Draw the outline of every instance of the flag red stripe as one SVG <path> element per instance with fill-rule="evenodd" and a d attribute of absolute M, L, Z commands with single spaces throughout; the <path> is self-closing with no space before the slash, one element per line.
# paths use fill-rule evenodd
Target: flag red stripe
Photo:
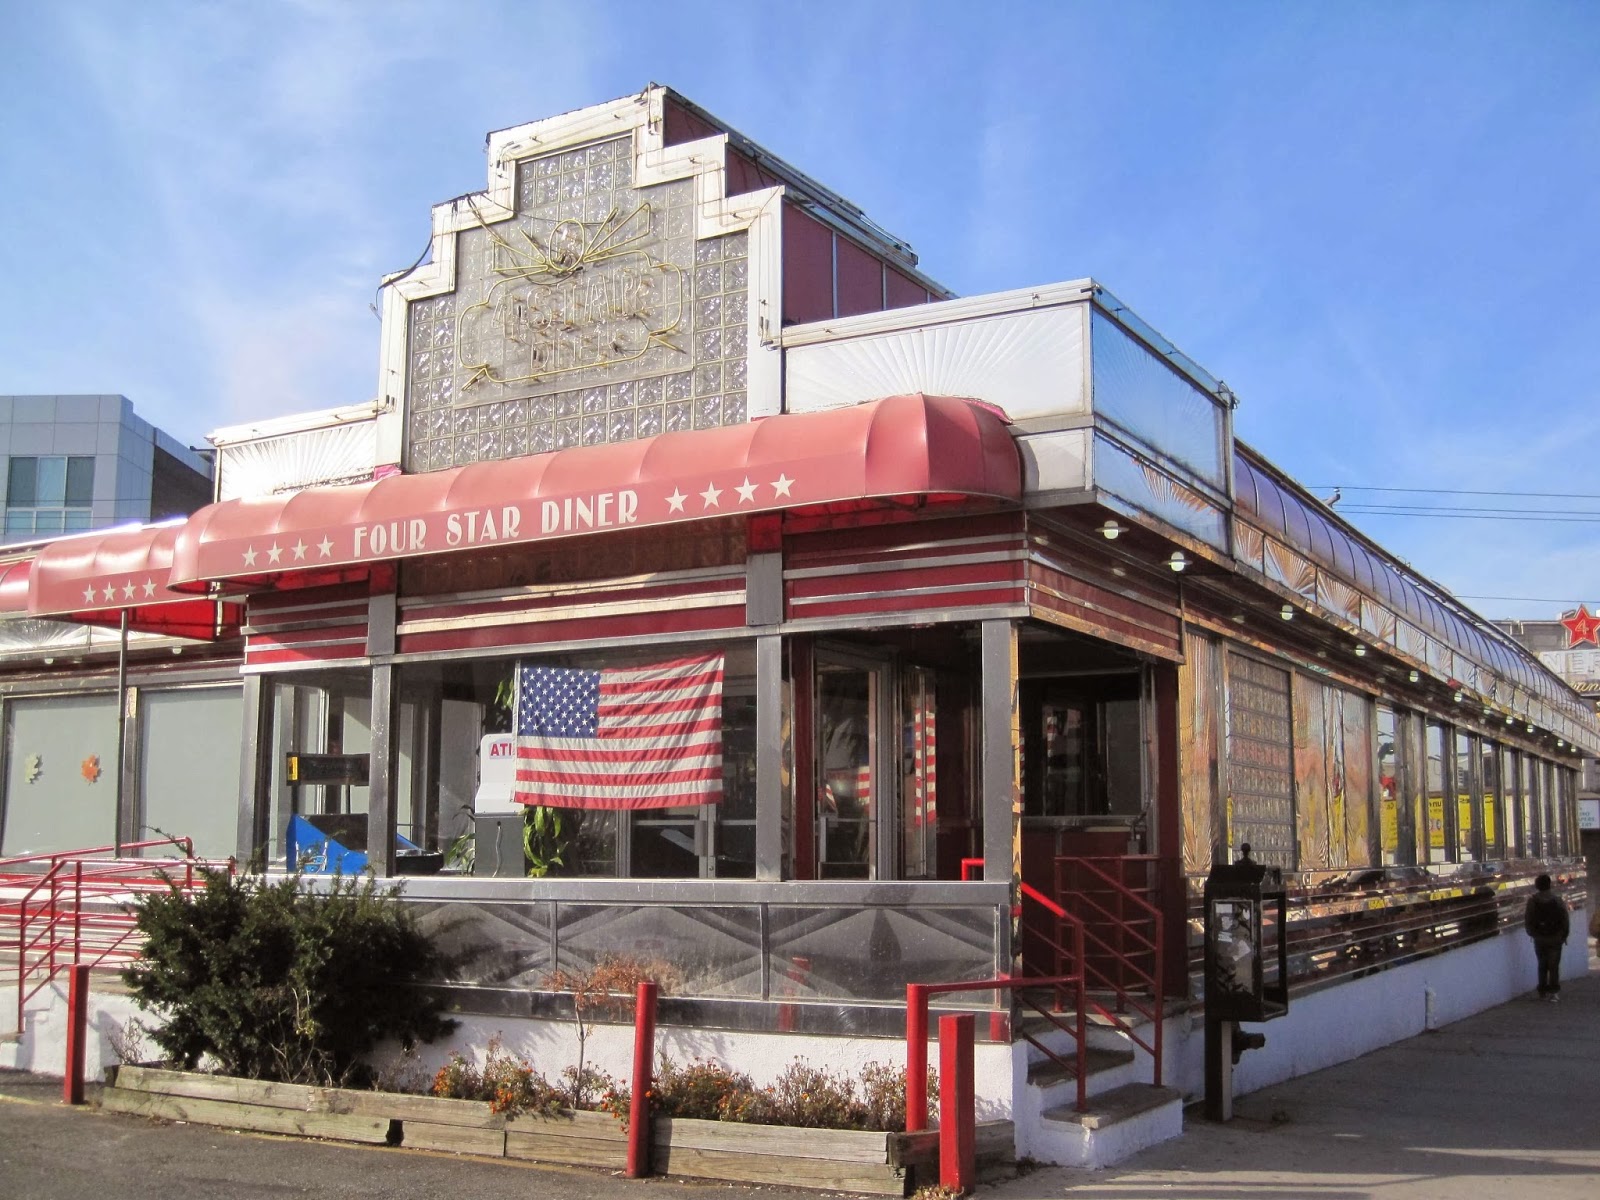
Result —
<path fill-rule="evenodd" d="M 602 673 L 599 689 L 602 696 L 617 696 L 642 693 L 665 689 L 676 690 L 692 689 L 701 690 L 710 685 L 721 681 L 723 672 L 720 667 L 693 675 L 677 675 L 669 677 L 655 677 L 629 680 L 609 678 L 610 673 Z"/>
<path fill-rule="evenodd" d="M 597 709 L 602 724 L 626 717 L 644 717 L 682 712 L 702 712 L 706 706 L 705 696 L 690 696 L 672 699 L 630 703 L 601 703 Z"/>
<path fill-rule="evenodd" d="M 692 771 L 651 771 L 648 775 L 629 770 L 614 774 L 590 774 L 585 771 L 530 770 L 517 772 L 517 784 L 572 784 L 584 787 L 661 787 L 667 784 L 714 781 L 722 785 L 722 766 L 702 766 Z"/>

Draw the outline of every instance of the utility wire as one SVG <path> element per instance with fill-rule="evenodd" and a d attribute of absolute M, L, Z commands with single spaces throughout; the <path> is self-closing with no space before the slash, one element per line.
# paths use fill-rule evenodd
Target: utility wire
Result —
<path fill-rule="evenodd" d="M 1543 523 L 1564 523 L 1568 525 L 1600 525 L 1600 512 L 1580 516 L 1564 517 L 1536 512 L 1514 515 L 1497 515 L 1490 512 L 1453 512 L 1443 509 L 1372 509 L 1355 504 L 1340 512 L 1357 512 L 1368 517 L 1448 517 L 1475 522 L 1526 522 Z"/>
<path fill-rule="evenodd" d="M 1492 515 L 1496 514 L 1517 517 L 1600 517 L 1600 509 L 1496 509 L 1478 504 L 1350 504 L 1349 508 L 1358 512 L 1420 512 L 1425 515 L 1431 512 L 1443 512 L 1471 516 L 1479 514 Z"/>
<path fill-rule="evenodd" d="M 1425 488 L 1349 485 L 1304 485 L 1309 491 L 1359 491 L 1426 494 L 1571 499 L 1600 499 L 1600 494 L 1572 493 L 1557 493 L 1522 491 L 1504 491 L 1434 488 Z"/>

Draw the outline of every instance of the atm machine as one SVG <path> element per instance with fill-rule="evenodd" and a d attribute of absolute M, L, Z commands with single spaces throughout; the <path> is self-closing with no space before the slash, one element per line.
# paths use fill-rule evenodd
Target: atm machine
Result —
<path fill-rule="evenodd" d="M 523 806 L 512 800 L 515 777 L 515 755 L 514 736 L 510 733 L 492 733 L 481 738 L 479 756 L 479 782 L 473 803 L 475 853 L 473 871 L 474 876 L 524 877 L 526 873 L 523 846 Z"/>

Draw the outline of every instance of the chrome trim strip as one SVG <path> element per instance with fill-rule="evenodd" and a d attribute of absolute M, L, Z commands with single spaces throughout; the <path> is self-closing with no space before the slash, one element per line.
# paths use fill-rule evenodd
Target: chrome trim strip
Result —
<path fill-rule="evenodd" d="M 1021 579 L 959 584 L 940 585 L 912 588 L 899 588 L 883 591 L 845 591 L 825 595 L 788 598 L 791 608 L 828 603 L 902 596 L 958 593 L 1009 588 L 1022 592 L 1026 589 L 1026 581 Z"/>
<path fill-rule="evenodd" d="M 745 590 L 740 588 L 718 593 L 625 601 L 545 609 L 520 609 L 508 612 L 495 612 L 464 616 L 404 620 L 399 623 L 396 634 L 400 637 L 458 629 L 483 628 L 599 618 L 648 612 L 721 607 L 744 607 L 746 602 Z"/>
<path fill-rule="evenodd" d="M 681 583 L 711 582 L 745 579 L 746 565 L 743 561 L 733 565 L 675 571 L 656 572 L 602 580 L 543 585 L 527 585 L 516 588 L 412 596 L 402 595 L 399 602 L 401 608 L 443 605 L 447 604 L 506 603 L 533 598 L 552 598 L 568 595 L 575 596 Z"/>
<path fill-rule="evenodd" d="M 1021 561 L 1029 554 L 1026 549 L 1020 547 L 1014 550 L 977 554 L 905 559 L 881 559 L 822 567 L 787 569 L 783 572 L 785 580 L 853 574 L 878 573 L 904 569 L 918 569 L 943 566 Z"/>

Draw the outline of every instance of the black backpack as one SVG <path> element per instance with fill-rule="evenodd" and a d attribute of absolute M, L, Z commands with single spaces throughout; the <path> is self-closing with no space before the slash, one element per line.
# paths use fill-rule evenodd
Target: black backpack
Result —
<path fill-rule="evenodd" d="M 1550 893 L 1542 893 L 1534 898 L 1529 923 L 1531 934 L 1536 937 L 1551 937 L 1560 936 L 1563 932 L 1563 916 L 1564 902 Z"/>

